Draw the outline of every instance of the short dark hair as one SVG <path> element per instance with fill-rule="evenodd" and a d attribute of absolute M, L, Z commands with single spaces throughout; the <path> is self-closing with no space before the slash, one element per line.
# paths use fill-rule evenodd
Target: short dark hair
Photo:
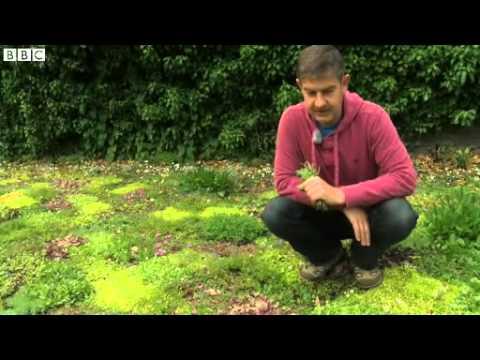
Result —
<path fill-rule="evenodd" d="M 331 45 L 313 45 L 302 50 L 299 56 L 297 65 L 296 74 L 297 78 L 301 80 L 306 78 L 315 79 L 328 74 L 328 75 L 333 74 L 340 80 L 345 73 L 345 68 L 343 56 L 337 48 Z"/>

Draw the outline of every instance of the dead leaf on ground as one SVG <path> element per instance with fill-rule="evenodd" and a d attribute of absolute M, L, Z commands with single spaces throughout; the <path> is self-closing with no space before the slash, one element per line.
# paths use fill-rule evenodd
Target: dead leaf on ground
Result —
<path fill-rule="evenodd" d="M 43 206 L 50 211 L 58 211 L 66 209 L 72 208 L 72 205 L 68 202 L 61 198 L 55 198 L 57 199 L 53 199 Z"/>
<path fill-rule="evenodd" d="M 181 250 L 181 246 L 177 245 L 178 244 L 173 243 L 174 238 L 173 235 L 168 233 L 166 234 L 156 233 L 155 238 L 156 242 L 154 246 L 154 255 L 159 257 L 167 255 L 171 253 L 173 253 L 177 252 Z"/>
<path fill-rule="evenodd" d="M 132 204 L 133 202 L 145 200 L 147 197 L 144 189 L 141 189 L 134 191 L 127 194 L 123 197 L 126 202 L 127 200 L 127 203 Z"/>
<path fill-rule="evenodd" d="M 66 237 L 61 239 L 57 239 L 49 243 L 46 248 L 46 254 L 48 258 L 53 259 L 62 259 L 68 257 L 68 248 L 74 246 L 79 246 L 85 243 L 85 239 L 72 235 L 67 235 Z"/>
<path fill-rule="evenodd" d="M 232 305 L 230 309 L 227 313 L 229 315 L 279 315 L 284 314 L 281 310 L 277 304 L 272 303 L 269 299 L 264 296 L 260 295 L 254 295 L 241 300 L 233 300 L 231 303 Z"/>
<path fill-rule="evenodd" d="M 224 257 L 241 254 L 255 254 L 257 249 L 254 244 L 242 245 L 238 246 L 230 243 L 220 242 L 222 243 L 210 244 L 203 244 L 196 247 L 198 250 L 213 253 L 222 257 Z"/>
<path fill-rule="evenodd" d="M 66 180 L 58 179 L 53 181 L 55 187 L 63 190 L 67 192 L 77 192 L 83 184 L 79 181 L 71 180 Z"/>

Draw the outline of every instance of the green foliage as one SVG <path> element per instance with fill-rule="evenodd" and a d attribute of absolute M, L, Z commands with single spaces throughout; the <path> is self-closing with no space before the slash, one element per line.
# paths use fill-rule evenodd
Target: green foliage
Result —
<path fill-rule="evenodd" d="M 341 315 L 390 314 L 408 315 L 421 313 L 426 314 L 449 314 L 462 312 L 463 308 L 459 309 L 455 304 L 461 295 L 461 288 L 457 286 L 448 284 L 416 271 L 410 267 L 400 267 L 393 269 L 387 269 L 385 276 L 388 280 L 380 287 L 366 292 L 353 289 L 345 292 L 334 301 L 327 301 L 324 306 L 318 306 L 314 309 L 313 314 L 324 315 L 336 314 Z"/>
<path fill-rule="evenodd" d="M 7 300 L 7 305 L 12 308 L 18 314 L 36 314 L 43 313 L 55 307 L 63 305 L 70 305 L 85 300 L 90 294 L 92 290 L 91 286 L 80 269 L 63 262 L 51 262 L 43 268 L 41 272 L 36 279 L 23 287 L 12 297 Z"/>
<path fill-rule="evenodd" d="M 458 149 L 455 153 L 455 160 L 456 164 L 459 168 L 468 169 L 469 169 L 472 163 L 473 157 L 473 153 L 471 148 L 467 147 L 462 149 Z"/>
<path fill-rule="evenodd" d="M 122 179 L 119 178 L 114 176 L 107 176 L 103 177 L 95 177 L 90 179 L 88 185 L 84 189 L 90 192 L 96 192 L 104 188 L 105 187 L 113 185 L 122 182 Z"/>
<path fill-rule="evenodd" d="M 12 257 L 8 256 L 2 256 L 0 259 L 0 298 L 4 298 L 14 293 L 18 287 L 25 283 L 34 280 L 44 265 L 44 263 L 42 259 L 38 257 L 23 253 L 25 254 L 19 254 Z"/>
<path fill-rule="evenodd" d="M 117 163 L 81 164 L 66 168 L 62 166 L 25 166 L 17 163 L 7 164 L 0 171 L 5 180 L 1 200 L 18 206 L 18 199 L 27 195 L 37 202 L 47 197 L 45 181 L 66 177 L 85 185 L 73 194 L 66 191 L 65 198 L 71 200 L 74 208 L 58 212 L 48 211 L 40 206 L 27 206 L 17 209 L 19 218 L 0 220 L 0 314 L 70 314 L 220 314 L 245 308 L 244 299 L 264 297 L 284 313 L 318 314 L 478 314 L 480 310 L 479 284 L 480 246 L 478 215 L 479 185 L 476 168 L 465 171 L 452 168 L 456 148 L 441 150 L 449 166 L 449 171 L 437 172 L 428 161 L 425 170 L 419 161 L 421 180 L 418 193 L 408 198 L 421 215 L 416 229 L 409 238 L 414 247 L 408 246 L 412 253 L 403 264 L 387 265 L 383 286 L 365 292 L 356 289 L 351 277 L 317 283 L 304 282 L 298 271 L 302 259 L 287 242 L 275 238 L 256 217 L 276 194 L 272 187 L 235 195 L 228 199 L 219 199 L 215 193 L 179 194 L 170 171 L 158 171 L 140 179 L 143 170 L 139 164 L 121 162 Z M 138 181 L 148 186 L 148 195 L 154 198 L 152 206 L 133 213 L 123 196 L 134 188 L 124 188 L 118 196 L 110 191 Z M 60 247 L 69 233 L 82 238 L 85 242 L 67 248 L 68 258 L 56 261 L 48 260 L 46 248 L 55 240 Z M 246 178 L 265 179 L 271 175 L 271 167 L 244 168 L 241 164 L 227 162 L 224 167 L 233 169 L 243 176 L 234 179 L 243 186 Z M 459 173 L 462 188 L 442 185 L 450 170 Z M 103 217 L 103 204 L 109 205 L 112 211 Z M 159 183 L 157 174 L 164 175 L 167 181 Z M 402 242 L 399 250 L 408 243 Z"/>
<path fill-rule="evenodd" d="M 308 163 L 306 163 L 304 167 L 301 169 L 297 171 L 297 176 L 298 176 L 304 181 L 306 181 L 311 178 L 314 177 L 318 176 L 318 172 L 312 164 Z M 316 209 L 322 211 L 328 211 L 328 206 L 321 200 L 316 203 Z"/>
<path fill-rule="evenodd" d="M 145 185 L 141 183 L 132 183 L 119 188 L 115 189 L 111 191 L 113 194 L 120 195 L 125 195 L 132 192 L 142 189 L 145 189 Z"/>
<path fill-rule="evenodd" d="M 388 45 L 383 46 L 348 46 L 343 48 L 347 67 L 352 76 L 351 89 L 364 97 L 386 107 L 403 135 L 422 134 L 442 129 L 449 126 L 469 127 L 475 121 L 478 107 L 474 100 L 477 95 L 477 90 L 473 85 L 477 82 L 480 46 L 458 46 Z"/>
<path fill-rule="evenodd" d="M 195 191 L 211 193 L 216 193 L 222 196 L 226 196 L 234 192 L 236 187 L 235 182 L 235 177 L 233 173 L 229 171 L 218 171 L 199 167 L 192 170 L 188 170 L 179 175 L 179 190 L 183 192 L 195 192 Z"/>
<path fill-rule="evenodd" d="M 78 211 L 81 215 L 81 219 L 86 220 L 91 219 L 105 213 L 108 213 L 111 209 L 111 205 L 107 203 L 99 201 L 97 197 L 89 195 L 79 194 L 75 195 L 70 195 L 65 198 L 72 204 Z"/>
<path fill-rule="evenodd" d="M 304 182 L 312 177 L 314 177 L 318 176 L 318 172 L 312 164 L 308 163 L 303 167 L 303 168 L 297 171 L 297 174 Z"/>
<path fill-rule="evenodd" d="M 4 63 L 0 72 L 0 158 L 36 157 L 44 155 L 62 156 L 77 153 L 90 157 L 113 159 L 135 158 L 140 160 L 157 157 L 163 153 L 169 153 L 180 159 L 213 158 L 243 154 L 272 156 L 279 117 L 285 108 L 302 100 L 295 83 L 295 65 L 301 45 L 146 45 L 124 46 L 52 46 L 48 45 L 48 63 L 30 63 L 28 67 L 18 63 Z M 478 108 L 478 69 L 480 62 L 480 45 L 474 45 L 377 45 L 339 46 L 345 56 L 347 67 L 352 76 L 351 89 L 364 97 L 385 106 L 403 135 L 422 134 L 450 126 L 463 127 L 472 125 L 477 118 Z"/>
<path fill-rule="evenodd" d="M 198 224 L 199 230 L 199 236 L 203 239 L 209 241 L 218 241 L 231 242 L 237 244 L 245 244 L 254 242 L 257 238 L 267 234 L 266 228 L 257 220 L 248 216 L 242 215 L 215 215 L 204 219 Z"/>
<path fill-rule="evenodd" d="M 35 199 L 27 195 L 26 195 L 24 191 L 15 191 L 0 196 L 0 206 L 4 208 L 14 209 L 18 209 L 26 207 L 30 207 L 36 203 Z"/>
<path fill-rule="evenodd" d="M 60 213 L 56 213 L 44 211 L 33 212 L 22 214 L 22 216 L 6 222 L 0 222 L 0 244 L 6 251 L 7 255 L 14 255 L 26 251 L 40 251 L 46 242 L 66 235 L 76 226 L 73 222 L 72 213 L 68 211 Z"/>
<path fill-rule="evenodd" d="M 155 313 L 180 313 L 191 314 L 192 310 L 192 305 L 187 302 L 182 293 L 182 286 L 186 284 L 194 282 L 204 283 L 213 276 L 208 270 L 208 264 L 216 262 L 214 258 L 210 256 L 189 250 L 185 250 L 168 256 L 162 257 L 156 257 L 143 262 L 139 266 L 138 271 L 147 287 L 155 287 L 155 300 L 151 302 L 151 306 L 155 307 Z"/>
<path fill-rule="evenodd" d="M 480 218 L 478 215 L 480 212 L 480 194 L 466 187 L 457 187 L 446 190 L 443 194 L 439 194 L 435 206 L 430 209 L 426 217 L 426 227 L 433 238 L 445 245 L 444 241 L 452 237 L 463 239 L 470 242 L 480 240 L 478 237 L 480 233 Z"/>
<path fill-rule="evenodd" d="M 0 222 L 11 220 L 15 218 L 19 215 L 19 210 L 17 209 L 12 209 L 2 205 L 0 205 Z"/>
<path fill-rule="evenodd" d="M 107 232 L 97 232 L 85 235 L 88 241 L 84 246 L 77 248 L 71 249 L 72 257 L 77 255 L 103 259 L 110 260 L 120 264 L 130 264 L 135 258 L 131 250 L 133 246 L 138 245 L 138 241 L 137 236 L 127 233 L 115 235 Z"/>
<path fill-rule="evenodd" d="M 55 189 L 51 188 L 53 187 L 47 183 L 33 183 L 29 188 L 25 190 L 25 193 L 40 202 L 44 202 L 50 200 L 55 197 L 57 193 Z"/>

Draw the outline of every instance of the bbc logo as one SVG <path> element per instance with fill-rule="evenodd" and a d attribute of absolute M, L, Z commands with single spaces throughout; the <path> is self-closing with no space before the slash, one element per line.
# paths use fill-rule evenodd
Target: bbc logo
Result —
<path fill-rule="evenodd" d="M 39 61 L 44 62 L 46 58 L 45 48 L 17 48 L 19 49 L 11 48 L 3 48 L 3 61 L 24 61 L 28 62 L 33 61 Z"/>

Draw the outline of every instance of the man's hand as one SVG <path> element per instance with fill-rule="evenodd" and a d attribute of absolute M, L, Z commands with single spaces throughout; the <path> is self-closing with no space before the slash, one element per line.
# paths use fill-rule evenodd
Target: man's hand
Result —
<path fill-rule="evenodd" d="M 345 195 L 343 191 L 339 188 L 334 187 L 330 185 L 318 176 L 309 179 L 300 185 L 298 186 L 299 190 L 304 191 L 314 205 L 321 200 L 331 207 L 340 207 L 345 205 Z"/>
<path fill-rule="evenodd" d="M 369 226 L 368 217 L 366 211 L 360 208 L 350 208 L 342 210 L 345 215 L 351 223 L 354 230 L 356 240 L 360 242 L 362 246 L 366 247 L 370 246 L 370 230 Z"/>

